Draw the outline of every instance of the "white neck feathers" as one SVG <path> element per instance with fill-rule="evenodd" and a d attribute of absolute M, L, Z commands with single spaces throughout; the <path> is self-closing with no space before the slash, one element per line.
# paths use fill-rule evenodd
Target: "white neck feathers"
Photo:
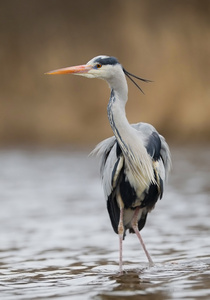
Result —
<path fill-rule="evenodd" d="M 127 101 L 127 83 L 123 72 L 125 86 L 122 87 L 123 80 L 120 80 L 121 84 L 115 85 L 115 87 L 109 83 L 112 89 L 110 98 L 109 103 L 107 107 L 108 118 L 114 134 L 122 151 L 125 158 L 125 162 L 126 168 L 130 169 L 130 176 L 133 177 L 133 182 L 137 180 L 141 182 L 142 187 L 146 189 L 150 184 L 151 182 L 155 183 L 154 173 L 152 163 L 152 159 L 148 154 L 142 140 L 140 135 L 137 130 L 132 127 L 129 123 L 126 117 L 125 109 L 125 105 Z"/>

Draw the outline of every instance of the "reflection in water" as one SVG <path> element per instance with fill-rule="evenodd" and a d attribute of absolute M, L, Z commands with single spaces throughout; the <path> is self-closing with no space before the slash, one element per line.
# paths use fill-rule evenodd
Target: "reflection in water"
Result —
<path fill-rule="evenodd" d="M 124 274 L 118 277 L 118 237 L 112 230 L 104 202 L 103 193 L 98 173 L 98 166 L 93 158 L 88 158 L 86 153 L 79 153 L 63 151 L 0 151 L 0 199 L 1 203 L 0 218 L 1 229 L 0 240 L 0 271 L 1 277 L 0 298 L 13 300 L 32 299 L 92 299 L 96 300 L 127 299 L 139 299 L 143 296 L 145 300 L 172 299 L 210 299 L 210 257 L 209 234 L 210 227 L 209 208 L 209 172 L 210 168 L 209 155 L 209 148 L 185 148 L 172 150 L 173 158 L 173 169 L 164 200 L 158 202 L 154 211 L 149 215 L 147 225 L 142 234 L 155 263 L 155 267 L 149 268 L 144 254 L 135 235 L 128 235 L 124 244 Z"/>

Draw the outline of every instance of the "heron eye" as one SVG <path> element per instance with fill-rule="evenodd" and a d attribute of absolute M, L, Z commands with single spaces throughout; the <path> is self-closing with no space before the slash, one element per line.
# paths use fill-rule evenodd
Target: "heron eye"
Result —
<path fill-rule="evenodd" d="M 102 65 L 101 64 L 97 64 L 96 66 L 98 69 L 102 67 Z"/>

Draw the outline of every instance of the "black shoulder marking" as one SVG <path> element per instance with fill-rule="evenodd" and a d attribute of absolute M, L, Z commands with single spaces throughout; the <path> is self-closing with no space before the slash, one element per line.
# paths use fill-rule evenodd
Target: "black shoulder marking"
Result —
<path fill-rule="evenodd" d="M 160 156 L 161 145 L 161 141 L 159 136 L 157 132 L 152 132 L 152 134 L 150 135 L 148 140 L 146 146 L 145 146 L 149 155 L 155 160 L 159 160 Z"/>
<path fill-rule="evenodd" d="M 119 61 L 114 57 L 105 57 L 107 58 L 100 57 L 102 58 L 98 58 L 94 61 L 100 63 L 102 65 L 114 65 L 119 64 Z"/>
<path fill-rule="evenodd" d="M 128 180 L 126 180 L 124 171 L 122 171 L 122 176 L 120 182 L 120 194 L 125 207 L 125 208 L 129 208 L 133 206 L 131 205 L 136 201 L 137 197 L 135 189 L 131 186 Z"/>

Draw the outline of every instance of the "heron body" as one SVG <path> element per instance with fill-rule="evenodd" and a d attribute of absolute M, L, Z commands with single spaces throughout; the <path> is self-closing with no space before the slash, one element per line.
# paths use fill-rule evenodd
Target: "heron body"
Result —
<path fill-rule="evenodd" d="M 128 229 L 130 233 L 136 233 L 151 265 L 153 264 L 152 260 L 141 237 L 140 232 L 146 223 L 147 215 L 154 207 L 157 200 L 162 198 L 166 180 L 170 169 L 171 161 L 169 148 L 163 136 L 160 135 L 152 125 L 145 123 L 141 123 L 130 125 L 126 117 L 125 107 L 128 97 L 128 89 L 126 75 L 141 89 L 134 80 L 133 77 L 144 81 L 146 80 L 133 75 L 125 70 L 116 58 L 107 56 L 97 56 L 91 60 L 85 65 L 60 69 L 47 73 L 50 74 L 66 74 L 71 73 L 92 78 L 99 78 L 107 81 L 111 89 L 111 93 L 107 109 L 108 117 L 114 136 L 107 139 L 98 144 L 92 153 L 101 156 L 101 169 L 100 169 L 104 192 L 107 203 L 107 207 L 113 229 L 119 236 L 119 266 L 121 274 L 122 272 L 122 242 Z"/>

